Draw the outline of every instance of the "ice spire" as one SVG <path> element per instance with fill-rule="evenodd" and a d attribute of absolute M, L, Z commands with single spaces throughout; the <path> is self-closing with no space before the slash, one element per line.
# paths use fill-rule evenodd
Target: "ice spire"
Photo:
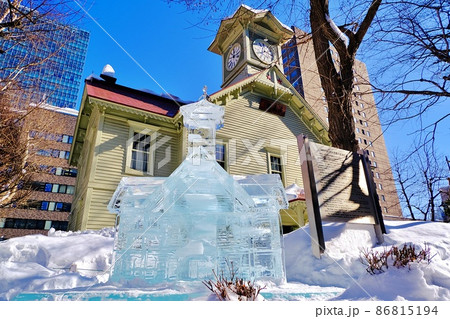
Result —
<path fill-rule="evenodd" d="M 216 130 L 217 130 L 223 127 L 224 119 L 224 108 L 212 103 L 207 100 L 208 96 L 206 92 L 206 85 L 203 89 L 203 94 L 200 100 L 197 102 L 185 105 L 180 108 L 184 121 L 184 125 L 188 130 L 188 154 L 187 159 L 192 160 L 194 164 L 200 164 L 202 160 L 215 160 L 215 140 Z"/>

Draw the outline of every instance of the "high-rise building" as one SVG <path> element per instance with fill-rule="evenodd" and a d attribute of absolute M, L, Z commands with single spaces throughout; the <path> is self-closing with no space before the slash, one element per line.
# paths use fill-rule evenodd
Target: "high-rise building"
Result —
<path fill-rule="evenodd" d="M 36 23 L 25 26 L 26 30 L 8 30 L 18 36 L 14 37 L 2 37 L 0 60 L 0 82 L 3 86 L 4 83 L 12 80 L 20 82 L 21 87 L 30 88 L 32 102 L 42 102 L 59 107 L 75 108 L 80 87 L 83 70 L 89 39 L 89 33 L 73 26 L 61 24 L 52 20 L 39 19 Z M 0 12 L 7 10 L 5 2 L 0 1 Z M 23 66 L 27 67 L 22 71 Z"/>
<path fill-rule="evenodd" d="M 371 162 L 372 170 L 382 211 L 385 216 L 402 216 L 400 205 L 383 136 L 383 132 L 378 115 L 375 100 L 369 84 L 369 78 L 365 63 L 355 59 L 354 69 L 353 106 L 353 114 L 355 125 L 356 135 L 360 148 L 367 153 Z M 282 53 L 284 73 L 293 86 L 305 99 L 314 110 L 324 121 L 328 122 L 328 110 L 326 98 L 321 85 L 319 74 L 315 61 L 315 56 L 312 41 L 305 41 L 306 33 L 293 26 L 294 35 L 292 39 L 283 46 Z M 339 64 L 339 56 L 333 48 L 331 52 L 334 63 Z"/>

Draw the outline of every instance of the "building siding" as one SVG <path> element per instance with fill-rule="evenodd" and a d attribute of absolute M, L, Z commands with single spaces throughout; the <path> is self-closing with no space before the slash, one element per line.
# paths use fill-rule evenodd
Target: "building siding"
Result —
<path fill-rule="evenodd" d="M 116 215 L 109 212 L 107 206 L 122 177 L 134 175 L 126 174 L 127 141 L 129 137 L 130 127 L 126 118 L 120 118 L 106 114 L 97 119 L 92 119 L 87 131 L 96 130 L 96 134 L 87 134 L 81 154 L 81 167 L 88 168 L 79 172 L 85 176 L 85 182 L 81 183 L 80 195 L 76 195 L 79 202 L 73 205 L 73 221 L 70 225 L 71 229 L 100 229 L 104 227 L 114 227 Z M 154 176 L 169 176 L 179 163 L 180 141 L 180 134 L 174 130 L 161 129 L 156 133 L 154 163 Z"/>
<path fill-rule="evenodd" d="M 267 174 L 269 171 L 269 166 L 267 152 L 273 149 L 280 149 L 285 161 L 285 186 L 295 183 L 302 185 L 301 171 L 297 142 L 297 136 L 303 134 L 307 136 L 313 141 L 317 142 L 317 138 L 312 134 L 306 126 L 288 106 L 284 117 L 259 110 L 259 103 L 261 96 L 249 93 L 243 98 L 232 100 L 225 106 L 225 125 L 218 133 L 218 139 L 227 139 L 229 147 L 229 173 L 233 175 L 238 175 Z M 249 149 L 253 146 L 258 146 L 255 154 L 250 154 Z"/>
<path fill-rule="evenodd" d="M 100 140 L 100 144 L 96 146 L 96 151 L 97 161 L 93 183 L 103 183 L 115 189 L 123 175 L 125 165 L 126 147 L 129 131 L 129 127 L 126 122 L 106 117 L 104 118 L 102 133 Z"/>

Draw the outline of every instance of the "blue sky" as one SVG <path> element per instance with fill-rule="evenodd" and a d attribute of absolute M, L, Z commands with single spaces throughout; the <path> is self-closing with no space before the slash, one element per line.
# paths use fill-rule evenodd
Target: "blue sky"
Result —
<path fill-rule="evenodd" d="M 99 1 L 91 2 L 86 9 L 91 17 L 86 14 L 80 24 L 82 28 L 90 32 L 90 39 L 83 77 L 84 79 L 92 73 L 99 75 L 104 65 L 109 64 L 115 69 L 118 84 L 140 89 L 147 89 L 160 93 L 168 92 L 185 100 L 197 100 L 202 94 L 203 85 L 208 85 L 208 94 L 219 90 L 222 82 L 221 65 L 221 57 L 207 50 L 219 26 L 219 20 L 199 25 L 202 13 L 187 11 L 184 6 L 169 5 L 163 0 L 136 0 L 129 4 L 123 1 Z M 385 139 L 390 157 L 395 150 L 406 151 L 410 148 L 414 138 L 411 134 L 419 126 L 416 121 L 399 123 L 389 128 L 385 134 Z M 450 126 L 448 121 L 440 126 L 438 148 L 441 153 L 450 157 Z M 436 118 L 447 113 L 448 102 L 428 113 L 427 118 Z M 370 67 L 375 61 L 363 61 Z M 284 23 L 283 17 L 277 16 Z"/>
<path fill-rule="evenodd" d="M 197 100 L 202 94 L 203 85 L 208 85 L 208 92 L 212 93 L 220 89 L 221 79 L 221 57 L 206 50 L 214 37 L 218 24 L 211 25 L 209 30 L 193 26 L 198 20 L 198 15 L 187 11 L 182 7 L 170 6 L 162 1 L 133 1 L 133 6 L 123 6 L 124 2 L 114 1 L 97 1 L 88 9 L 89 14 L 97 21 L 98 25 L 87 16 L 82 22 L 82 27 L 90 32 L 90 40 L 85 67 L 84 78 L 93 73 L 100 75 L 104 64 L 109 64 L 116 70 L 117 83 L 139 89 L 149 89 L 159 93 L 167 92 L 187 100 Z"/>

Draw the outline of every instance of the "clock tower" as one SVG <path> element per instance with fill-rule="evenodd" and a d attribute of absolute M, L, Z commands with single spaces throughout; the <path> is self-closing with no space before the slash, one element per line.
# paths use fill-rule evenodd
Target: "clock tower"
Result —
<path fill-rule="evenodd" d="M 237 11 L 230 17 L 222 20 L 219 29 L 215 38 L 208 50 L 222 56 L 222 69 L 223 79 L 222 88 L 226 87 L 272 66 L 277 65 L 281 71 L 283 68 L 281 53 L 281 45 L 291 39 L 293 35 L 293 31 L 288 27 L 284 25 L 268 10 L 259 10 L 253 9 L 245 5 L 241 5 Z"/>

